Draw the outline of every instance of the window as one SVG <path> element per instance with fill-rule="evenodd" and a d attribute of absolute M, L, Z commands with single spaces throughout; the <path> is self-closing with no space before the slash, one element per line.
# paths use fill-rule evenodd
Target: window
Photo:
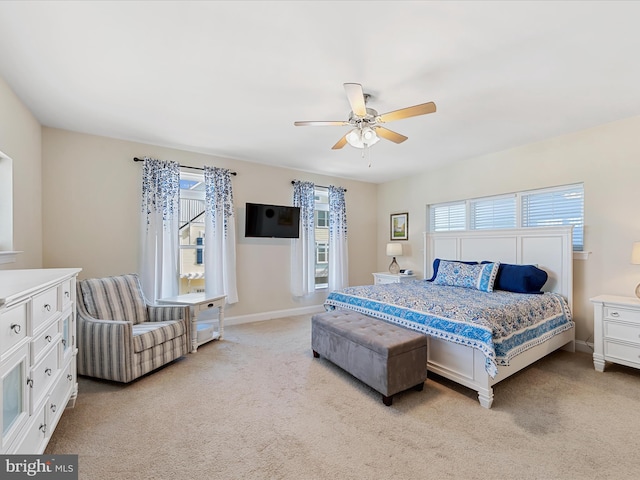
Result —
<path fill-rule="evenodd" d="M 329 218 L 328 189 L 323 187 L 315 187 L 315 210 L 314 214 L 315 222 L 315 247 L 316 251 L 315 274 L 315 289 L 328 288 L 328 275 L 329 267 L 328 263 L 329 247 Z"/>
<path fill-rule="evenodd" d="M 2 227 L 0 230 L 0 264 L 15 262 L 16 252 L 13 251 L 13 186 L 12 159 L 4 154 L 0 151 L 0 224 Z"/>
<path fill-rule="evenodd" d="M 429 231 L 443 231 L 472 229 L 487 229 L 552 226 L 573 225 L 573 250 L 582 251 L 584 247 L 584 188 L 582 183 L 572 185 L 520 192 L 514 194 L 465 200 L 465 201 L 436 204 L 428 206 Z"/>
<path fill-rule="evenodd" d="M 180 202 L 179 243 L 180 247 L 179 258 L 179 290 L 180 294 L 204 291 L 204 270 L 203 257 L 205 222 L 205 197 L 204 178 L 203 174 L 197 174 L 181 172 L 180 177 Z"/>

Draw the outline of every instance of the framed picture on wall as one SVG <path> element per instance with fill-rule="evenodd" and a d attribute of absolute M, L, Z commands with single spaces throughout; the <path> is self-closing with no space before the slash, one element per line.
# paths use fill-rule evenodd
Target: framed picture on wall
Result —
<path fill-rule="evenodd" d="M 390 240 L 408 240 L 408 213 L 399 213 L 397 214 L 391 214 L 390 219 Z"/>

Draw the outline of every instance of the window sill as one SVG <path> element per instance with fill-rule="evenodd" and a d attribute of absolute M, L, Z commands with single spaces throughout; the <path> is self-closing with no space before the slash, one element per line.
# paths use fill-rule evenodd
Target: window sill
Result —
<path fill-rule="evenodd" d="M 17 255 L 24 252 L 18 251 L 0 251 L 0 264 L 14 263 L 17 259 Z"/>
<path fill-rule="evenodd" d="M 587 260 L 591 252 L 583 251 L 574 251 L 573 254 L 573 260 Z"/>

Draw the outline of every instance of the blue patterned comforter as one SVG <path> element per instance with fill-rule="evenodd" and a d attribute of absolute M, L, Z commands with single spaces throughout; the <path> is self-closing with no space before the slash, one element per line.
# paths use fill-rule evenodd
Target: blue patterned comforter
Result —
<path fill-rule="evenodd" d="M 569 306 L 561 295 L 552 293 L 536 294 L 524 294 L 501 291 L 483 292 L 468 288 L 436 285 L 426 281 L 411 281 L 411 282 L 350 287 L 330 293 L 325 303 L 326 309 L 344 308 L 389 321 L 426 334 L 479 349 L 486 357 L 486 370 L 493 378 L 497 373 L 497 365 L 508 365 L 511 358 L 559 333 L 574 327 Z"/>

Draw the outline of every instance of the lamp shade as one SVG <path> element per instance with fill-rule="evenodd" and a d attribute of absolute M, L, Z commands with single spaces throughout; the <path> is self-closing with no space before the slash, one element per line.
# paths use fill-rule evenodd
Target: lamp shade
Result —
<path fill-rule="evenodd" d="M 388 243 L 386 247 L 386 255 L 389 256 L 402 256 L 403 252 L 403 248 L 401 243 Z"/>
<path fill-rule="evenodd" d="M 631 258 L 631 263 L 634 264 L 640 264 L 640 242 L 634 242 L 633 244 Z"/>

